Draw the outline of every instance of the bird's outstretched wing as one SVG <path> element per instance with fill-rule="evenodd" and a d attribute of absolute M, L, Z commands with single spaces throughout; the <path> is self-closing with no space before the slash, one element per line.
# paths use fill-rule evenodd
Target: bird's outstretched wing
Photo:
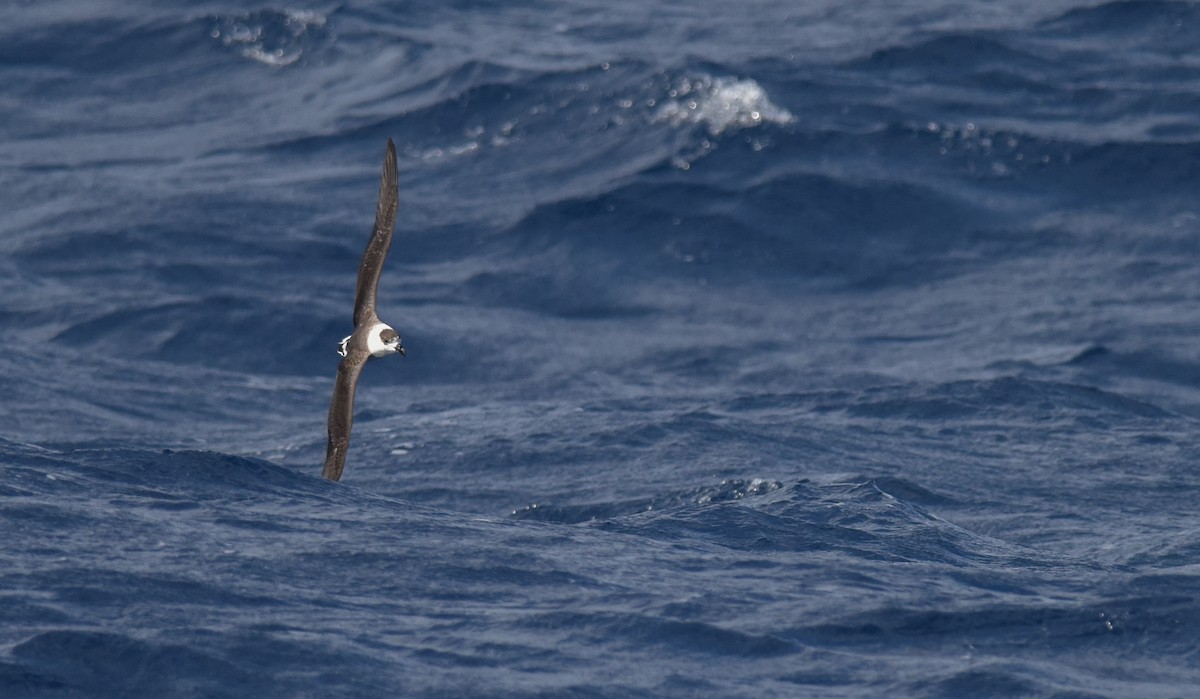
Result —
<path fill-rule="evenodd" d="M 340 480 L 344 467 L 353 421 L 354 401 L 357 383 L 363 367 L 370 355 L 364 349 L 349 352 L 340 362 L 328 416 L 328 436 L 327 449 L 323 472 L 325 478 L 335 481 Z"/>
<path fill-rule="evenodd" d="M 383 166 L 376 217 L 373 232 L 362 258 L 358 274 L 354 312 L 354 322 L 356 327 L 366 319 L 376 318 L 376 305 L 377 289 L 383 265 L 391 244 L 398 205 L 398 184 L 395 146 L 389 137 Z"/>

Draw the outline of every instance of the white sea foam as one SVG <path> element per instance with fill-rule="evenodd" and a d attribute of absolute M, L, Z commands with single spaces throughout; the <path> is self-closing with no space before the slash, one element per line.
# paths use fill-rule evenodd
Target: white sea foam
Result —
<path fill-rule="evenodd" d="M 310 30 L 323 28 L 327 21 L 325 16 L 317 12 L 305 10 L 256 11 L 246 15 L 217 17 L 210 35 L 227 47 L 236 47 L 244 57 L 275 67 L 291 65 L 300 59 L 310 37 Z"/>
<path fill-rule="evenodd" d="M 655 120 L 679 125 L 696 124 L 705 126 L 711 135 L 716 136 L 728 131 L 755 127 L 765 123 L 788 124 L 796 119 L 789 111 L 772 103 L 763 88 L 755 80 L 702 75 L 695 78 L 681 78 L 669 89 L 667 100 L 661 104 L 654 116 Z"/>

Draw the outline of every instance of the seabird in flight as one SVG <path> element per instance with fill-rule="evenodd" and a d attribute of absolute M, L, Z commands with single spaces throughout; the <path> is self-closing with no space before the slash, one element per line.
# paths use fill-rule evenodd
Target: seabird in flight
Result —
<path fill-rule="evenodd" d="M 391 243 L 397 210 L 398 191 L 396 155 L 393 142 L 389 138 L 383 167 L 374 230 L 362 258 L 358 274 L 354 314 L 354 333 L 340 341 L 338 352 L 341 356 L 328 416 L 328 440 L 323 476 L 337 482 L 343 473 L 353 420 L 354 397 L 358 380 L 364 365 L 372 357 L 382 357 L 395 353 L 406 355 L 399 334 L 391 327 L 380 321 L 376 313 L 377 288 L 383 265 Z"/>

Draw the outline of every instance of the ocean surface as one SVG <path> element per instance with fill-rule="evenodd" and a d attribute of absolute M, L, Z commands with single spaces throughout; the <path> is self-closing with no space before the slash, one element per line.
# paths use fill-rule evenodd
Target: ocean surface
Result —
<path fill-rule="evenodd" d="M 675 0 L 259 3 L 10 0 L 0 5 L 0 697 L 840 698 L 927 697 L 1181 698 L 1200 695 L 1200 6 L 1188 2 Z M 401 331 L 409 356 L 370 362 L 360 383 L 355 430 L 342 483 L 320 478 L 338 340 L 350 332 L 357 264 L 370 233 L 386 139 L 399 148 L 400 219 L 380 289 L 380 316 Z"/>

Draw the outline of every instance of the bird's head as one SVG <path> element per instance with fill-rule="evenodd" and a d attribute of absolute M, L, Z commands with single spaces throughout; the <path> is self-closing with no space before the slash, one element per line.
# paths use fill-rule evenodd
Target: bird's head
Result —
<path fill-rule="evenodd" d="M 405 356 L 405 351 L 399 334 L 390 326 L 380 323 L 372 329 L 368 339 L 368 348 L 373 357 L 381 357 L 395 353 Z"/>

